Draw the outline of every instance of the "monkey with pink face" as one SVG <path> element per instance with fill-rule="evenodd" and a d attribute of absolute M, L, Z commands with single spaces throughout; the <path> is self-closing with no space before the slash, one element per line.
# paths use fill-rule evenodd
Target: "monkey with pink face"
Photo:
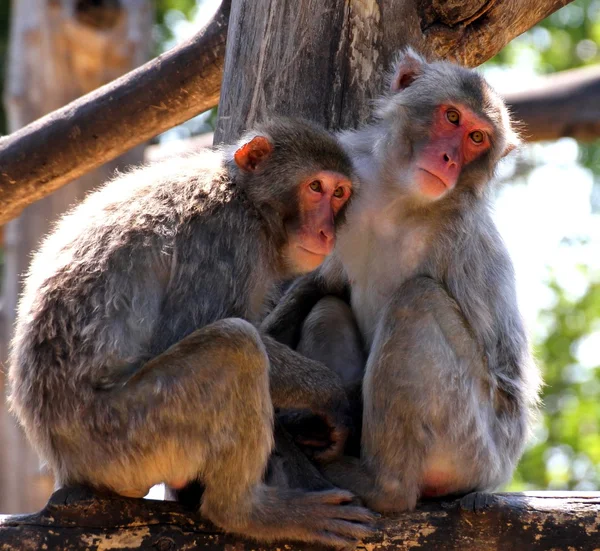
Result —
<path fill-rule="evenodd" d="M 158 163 L 123 174 L 93 194 L 60 221 L 34 257 L 19 306 L 9 370 L 12 406 L 29 438 L 53 472 L 59 485 L 82 484 L 132 497 L 143 497 L 151 486 L 162 482 L 180 489 L 198 480 L 205 486 L 199 511 L 224 530 L 261 540 L 293 539 L 345 547 L 370 533 L 371 512 L 351 503 L 352 493 L 327 487 L 315 492 L 266 484 L 264 477 L 273 442 L 274 408 L 304 407 L 325 417 L 334 438 L 322 457 L 334 457 L 344 443 L 348 401 L 338 377 L 325 366 L 300 355 L 256 330 L 266 290 L 276 281 L 314 269 L 333 248 L 335 232 L 356 186 L 349 160 L 333 136 L 308 122 L 278 119 L 249 131 L 237 145 Z"/>
<path fill-rule="evenodd" d="M 523 323 L 517 305 L 513 268 L 504 245 L 490 215 L 490 181 L 498 161 L 519 143 L 503 101 L 476 72 L 445 62 L 428 63 L 410 49 L 400 56 L 391 79 L 390 92 L 379 100 L 374 122 L 340 137 L 363 183 L 361 196 L 348 208 L 346 225 L 340 232 L 334 253 L 319 270 L 298 280 L 262 325 L 265 330 L 310 357 L 322 361 L 341 376 L 350 395 L 358 395 L 355 404 L 363 423 L 359 459 L 349 456 L 320 468 L 329 480 L 360 495 L 368 506 L 380 511 L 400 511 L 414 508 L 419 498 L 493 489 L 510 478 L 524 447 L 538 399 L 539 375 L 531 356 Z M 306 446 L 324 445 L 326 441 L 299 435 L 298 441 Z"/>

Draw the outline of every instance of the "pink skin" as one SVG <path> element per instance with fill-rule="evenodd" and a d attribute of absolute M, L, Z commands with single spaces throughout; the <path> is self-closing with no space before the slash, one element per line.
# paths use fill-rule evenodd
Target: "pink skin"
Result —
<path fill-rule="evenodd" d="M 435 112 L 432 126 L 430 139 L 421 152 L 415 163 L 416 167 L 415 180 L 421 194 L 428 198 L 435 199 L 439 198 L 455 186 L 463 167 L 477 158 L 490 147 L 489 135 L 492 131 L 491 125 L 479 117 L 468 108 L 460 104 L 442 105 Z M 449 111 L 458 113 L 458 121 L 452 123 L 448 118 Z M 481 132 L 483 140 L 479 143 L 473 140 L 474 132 Z"/>
<path fill-rule="evenodd" d="M 349 179 L 342 174 L 334 171 L 320 171 L 308 178 L 299 185 L 299 195 L 298 199 L 300 223 L 298 229 L 290 229 L 288 254 L 290 262 L 298 272 L 307 272 L 317 268 L 332 251 L 335 243 L 334 217 L 352 195 L 352 185 Z M 267 137 L 257 136 L 242 146 L 234 153 L 234 159 L 238 167 L 245 172 L 254 172 L 271 154 L 274 148 Z"/>
<path fill-rule="evenodd" d="M 299 190 L 300 226 L 291 239 L 290 246 L 290 251 L 296 266 L 304 271 L 310 271 L 319 266 L 332 251 L 335 243 L 335 232 L 334 219 L 336 215 L 351 196 L 352 184 L 343 174 L 331 171 L 320 171 L 302 183 Z"/>

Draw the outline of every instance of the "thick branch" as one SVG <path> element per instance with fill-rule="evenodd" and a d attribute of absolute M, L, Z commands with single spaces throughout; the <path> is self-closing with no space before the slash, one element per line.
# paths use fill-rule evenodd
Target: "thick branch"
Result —
<path fill-rule="evenodd" d="M 480 551 L 526 549 L 531 551 L 553 549 L 591 550 L 597 547 L 600 537 L 600 493 L 541 492 L 524 494 L 472 494 L 454 502 L 428 503 L 414 512 L 382 519 L 378 526 L 380 532 L 359 548 L 369 550 L 418 549 L 435 551 L 473 549 Z M 20 551 L 26 549 L 59 549 L 68 550 L 135 549 L 160 550 L 195 549 L 218 550 L 235 549 L 307 551 L 311 546 L 292 544 L 267 545 L 244 542 L 239 538 L 225 534 L 176 503 L 118 498 L 100 498 L 82 489 L 66 489 L 56 492 L 42 511 L 38 514 L 0 517 L 0 544 L 4 551 Z"/>
<path fill-rule="evenodd" d="M 466 66 L 476 67 L 494 55 L 513 39 L 529 29 L 543 19 L 574 0 L 432 0 L 426 1 L 414 0 L 418 10 L 422 33 L 420 41 L 412 43 L 422 51 L 444 58 L 453 59 Z"/>
<path fill-rule="evenodd" d="M 24 207 L 70 181 L 116 157 L 129 149 L 217 104 L 222 74 L 230 0 L 225 0 L 212 22 L 191 40 L 103 87 L 38 120 L 0 141 L 0 224 L 16 216 Z"/>
<path fill-rule="evenodd" d="M 583 141 L 588 141 L 600 138 L 600 65 L 553 74 L 542 78 L 534 88 L 504 95 L 516 119 L 523 122 L 523 136 L 526 141 L 554 140 L 566 136 Z"/>

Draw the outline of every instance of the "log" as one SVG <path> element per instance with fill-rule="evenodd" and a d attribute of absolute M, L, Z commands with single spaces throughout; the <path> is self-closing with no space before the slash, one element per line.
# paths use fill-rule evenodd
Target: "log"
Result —
<path fill-rule="evenodd" d="M 455 501 L 440 501 L 425 503 L 414 512 L 380 518 L 376 535 L 358 546 L 369 551 L 412 549 L 436 551 L 469 549 L 478 551 L 553 550 L 591 551 L 600 549 L 600 492 L 528 492 L 527 493 L 471 494 Z M 126 549 L 171 551 L 202 548 L 210 551 L 251 549 L 257 551 L 284 549 L 288 551 L 307 551 L 318 547 L 290 542 L 269 545 L 250 542 L 223 532 L 178 503 L 102 496 L 83 488 L 65 488 L 55 492 L 44 509 L 36 514 L 0 517 L 0 548 L 4 551 L 19 551 L 36 549 L 93 551 Z"/>
<path fill-rule="evenodd" d="M 354 126 L 370 112 L 368 101 L 380 92 L 384 72 L 397 49 L 410 43 L 428 54 L 448 57 L 470 66 L 478 65 L 495 54 L 509 41 L 572 0 L 451 0 L 306 0 L 302 2 L 283 0 L 267 0 L 245 7 L 246 2 L 237 2 L 235 21 L 229 35 L 237 44 L 230 52 L 229 71 L 230 77 L 217 133 L 217 140 L 238 134 L 246 124 L 264 116 L 269 98 L 269 113 L 292 113 L 311 117 L 331 128 Z M 139 69 L 0 140 L 0 225 L 14 217 L 26 206 L 75 178 L 115 158 L 129 149 L 217 104 L 225 52 L 225 42 L 231 0 L 224 0 L 213 21 L 189 42 L 170 51 Z M 252 19 L 251 32 L 240 39 L 241 22 Z M 248 108 L 248 94 L 256 96 L 249 117 L 242 107 Z M 277 68 L 264 63 L 278 54 L 282 55 Z M 297 86 L 294 74 L 309 86 Z M 317 47 L 325 38 L 327 49 Z M 240 107 L 235 108 L 239 92 Z"/>
<path fill-rule="evenodd" d="M 516 120 L 523 122 L 522 132 L 525 141 L 555 140 L 564 137 L 571 137 L 581 141 L 591 141 L 600 137 L 600 66 L 594 66 L 565 71 L 542 77 L 534 87 L 516 92 L 503 94 Z"/>
<path fill-rule="evenodd" d="M 116 157 L 135 146 L 168 129 L 214 106 L 218 99 L 222 74 L 228 18 L 231 0 L 224 0 L 212 21 L 192 39 L 118 79 L 78 99 L 0 140 L 0 225 L 18 215 L 23 208 L 72 180 Z"/>

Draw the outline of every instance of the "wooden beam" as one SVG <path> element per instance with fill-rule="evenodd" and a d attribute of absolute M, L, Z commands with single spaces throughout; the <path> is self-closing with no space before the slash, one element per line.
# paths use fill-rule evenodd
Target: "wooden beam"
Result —
<path fill-rule="evenodd" d="M 535 86 L 516 92 L 503 94 L 516 120 L 523 122 L 522 134 L 525 141 L 555 140 L 564 137 L 571 137 L 581 141 L 591 141 L 600 138 L 600 65 L 565 71 L 545 76 L 539 79 Z"/>
<path fill-rule="evenodd" d="M 224 0 L 212 21 L 192 39 L 118 79 L 78 99 L 0 140 L 0 224 L 17 216 L 24 207 L 47 195 L 59 187 L 101 165 L 154 136 L 214 106 L 218 100 L 223 69 L 227 27 L 231 0 Z"/>
<path fill-rule="evenodd" d="M 459 500 L 424 503 L 417 511 L 380 519 L 376 536 L 362 543 L 358 548 L 370 551 L 407 549 L 430 551 L 461 550 L 487 551 L 556 550 L 591 551 L 600 549 L 600 492 L 538 492 L 534 493 L 471 494 Z M 0 548 L 4 551 L 21 551 L 35 549 L 87 550 L 124 549 L 161 551 L 203 549 L 210 551 L 251 549 L 255 551 L 281 550 L 306 551 L 315 547 L 290 543 L 269 545 L 246 542 L 240 538 L 225 534 L 179 504 L 168 502 L 102 497 L 80 488 L 58 490 L 41 512 L 29 515 L 0 517 Z"/>

